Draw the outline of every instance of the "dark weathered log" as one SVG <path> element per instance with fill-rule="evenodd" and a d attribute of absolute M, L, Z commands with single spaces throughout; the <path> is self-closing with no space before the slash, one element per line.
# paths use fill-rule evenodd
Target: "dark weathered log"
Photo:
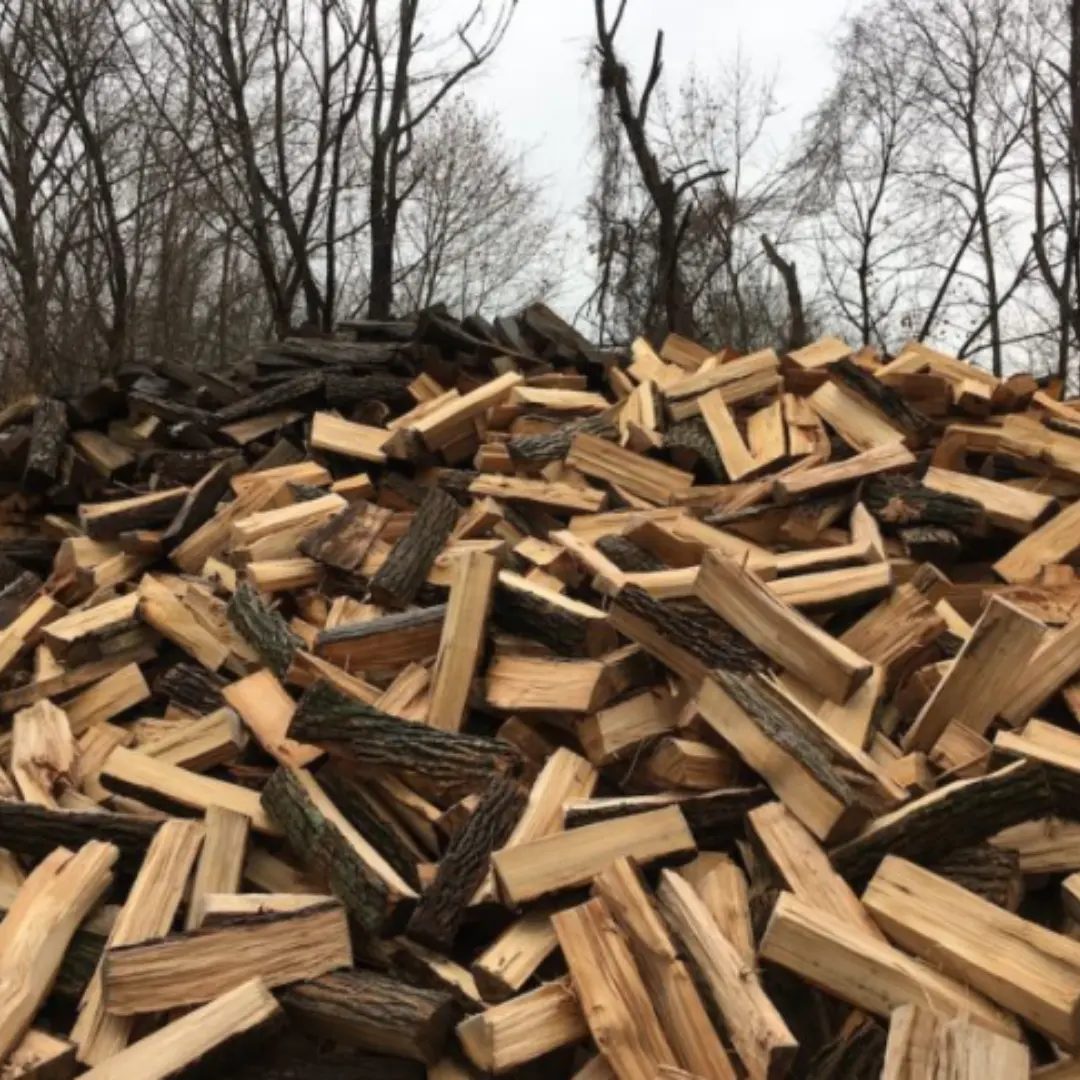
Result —
<path fill-rule="evenodd" d="M 1025 760 L 983 777 L 957 782 L 930 793 L 875 821 L 859 836 L 833 849 L 830 856 L 835 867 L 850 882 L 859 886 L 869 880 L 884 857 L 890 853 L 919 863 L 942 858 L 951 851 L 980 844 L 1005 828 L 1052 813 L 1054 800 L 1047 771 L 1040 763 Z"/>
<path fill-rule="evenodd" d="M 613 607 L 613 613 L 621 610 L 646 623 L 666 641 L 691 656 L 707 669 L 721 669 L 733 672 L 767 670 L 770 666 L 765 656 L 713 613 L 704 611 L 704 605 L 695 605 L 691 610 L 685 605 L 660 602 L 637 585 L 628 585 L 621 589 Z"/>
<path fill-rule="evenodd" d="M 979 844 L 954 850 L 940 858 L 924 862 L 927 868 L 993 903 L 1010 911 L 1017 911 L 1024 895 L 1024 880 L 1018 852 L 988 844 Z"/>
<path fill-rule="evenodd" d="M 427 492 L 404 535 L 397 542 L 371 581 L 371 593 L 376 603 L 403 608 L 415 599 L 431 568 L 452 530 L 460 509 L 453 497 L 438 488 L 430 488 Z"/>
<path fill-rule="evenodd" d="M 830 363 L 827 367 L 833 379 L 869 402 L 910 436 L 918 444 L 934 434 L 935 426 L 931 420 L 912 406 L 900 393 L 857 365 L 849 358 Z"/>
<path fill-rule="evenodd" d="M 208 714 L 226 705 L 220 690 L 228 683 L 226 679 L 200 666 L 181 661 L 162 673 L 153 683 L 155 693 L 166 696 L 171 702 L 198 716 Z"/>
<path fill-rule="evenodd" d="M 128 500 L 120 500 L 115 510 L 107 504 L 95 504 L 93 511 L 87 505 L 80 508 L 80 524 L 88 536 L 98 540 L 111 540 L 127 532 L 151 528 L 171 522 L 183 506 L 189 493 L 183 489 L 176 489 L 174 493 L 157 497 L 148 496 L 133 505 L 122 505 Z"/>
<path fill-rule="evenodd" d="M 261 801 L 266 810 L 280 826 L 297 857 L 325 875 L 332 889 L 361 927 L 373 934 L 383 933 L 400 920 L 399 906 L 404 898 L 393 891 L 384 879 L 367 864 L 362 851 L 358 850 L 337 823 L 323 813 L 296 770 L 281 766 L 274 772 L 261 793 Z"/>
<path fill-rule="evenodd" d="M 361 499 L 345 508 L 301 541 L 300 550 L 307 556 L 334 568 L 349 572 L 356 571 L 392 515 L 390 510 Z"/>
<path fill-rule="evenodd" d="M 187 423 L 202 433 L 214 432 L 220 424 L 213 412 L 144 390 L 134 390 L 129 395 L 129 402 L 134 405 L 138 405 L 143 412 L 155 416 L 169 424 Z"/>
<path fill-rule="evenodd" d="M 68 430 L 66 409 L 63 403 L 53 398 L 45 398 L 40 401 L 34 410 L 30 444 L 23 476 L 23 483 L 29 490 L 42 489 L 57 481 Z"/>
<path fill-rule="evenodd" d="M 668 569 L 667 565 L 630 539 L 616 535 L 608 535 L 599 538 L 595 544 L 596 548 L 621 570 L 632 573 L 652 572 Z"/>
<path fill-rule="evenodd" d="M 224 462 L 232 460 L 240 464 L 242 460 L 235 447 L 217 447 L 209 450 L 171 450 L 153 451 L 140 458 L 140 463 L 145 460 L 146 467 L 155 473 L 160 487 L 185 486 L 195 486 L 213 469 Z"/>
<path fill-rule="evenodd" d="M 699 847 L 703 850 L 728 850 L 745 835 L 745 814 L 771 800 L 772 796 L 767 786 L 723 789 L 698 795 L 687 796 L 674 793 L 668 794 L 589 799 L 567 804 L 564 813 L 565 828 L 573 828 L 658 809 L 668 805 L 678 805 Z"/>
<path fill-rule="evenodd" d="M 858 1024 L 846 1024 L 840 1032 L 813 1057 L 805 1074 L 807 1080 L 877 1080 L 881 1076 L 887 1040 L 887 1034 L 883 1025 L 871 1018 L 865 1016 Z"/>
<path fill-rule="evenodd" d="M 939 566 L 945 566 L 955 562 L 962 552 L 963 545 L 959 536 L 952 530 L 941 526 L 920 526 L 897 529 L 897 535 L 908 557 L 918 562 L 929 562 Z"/>
<path fill-rule="evenodd" d="M 381 401 L 396 411 L 407 411 L 416 404 L 408 392 L 409 379 L 389 374 L 374 373 L 356 376 L 337 373 L 328 373 L 325 378 L 326 400 L 329 407 L 344 409 L 372 401 Z"/>
<path fill-rule="evenodd" d="M 446 732 L 395 718 L 375 708 L 347 698 L 326 684 L 318 684 L 304 694 L 288 732 L 293 738 L 323 746 L 334 753 L 365 765 L 417 772 L 431 782 L 445 784 L 466 783 L 481 787 L 496 773 L 516 771 L 521 765 L 520 753 L 514 747 L 496 740 L 470 734 Z"/>
<path fill-rule="evenodd" d="M 395 979 L 369 971 L 341 971 L 291 986 L 281 995 L 281 1002 L 292 1020 L 301 1030 L 362 1050 L 434 1064 L 442 1055 L 458 1011 L 450 995 L 410 986 Z"/>
<path fill-rule="evenodd" d="M 840 756 L 835 745 L 817 728 L 804 720 L 804 714 L 788 706 L 789 700 L 770 683 L 756 675 L 718 670 L 712 676 L 718 685 L 751 717 L 766 736 L 798 761 L 822 788 L 846 807 L 864 807 L 872 817 L 882 813 L 889 807 L 882 800 L 882 792 L 874 786 L 863 783 L 864 777 L 856 774 L 850 767 L 850 762 Z"/>
<path fill-rule="evenodd" d="M 899 528 L 917 526 L 939 526 L 964 532 L 977 532 L 984 529 L 986 521 L 983 506 L 972 499 L 927 488 L 910 477 L 897 475 L 873 477 L 863 485 L 862 500 L 871 513 L 884 525 Z"/>
<path fill-rule="evenodd" d="M 505 775 L 495 777 L 483 794 L 476 808 L 463 827 L 456 832 L 439 863 L 435 879 L 422 896 L 407 926 L 406 934 L 420 943 L 445 953 L 451 950 L 472 897 L 483 882 L 488 871 L 492 852 L 501 847 L 509 837 L 525 805 L 525 794 L 513 778 Z"/>
<path fill-rule="evenodd" d="M 49 574 L 60 542 L 57 538 L 39 537 L 26 537 L 17 539 L 0 539 L 0 553 L 27 569 L 43 574 Z"/>
<path fill-rule="evenodd" d="M 694 416 L 671 425 L 664 437 L 664 447 L 670 454 L 677 467 L 691 469 L 699 461 L 705 464 L 716 483 L 729 483 L 729 478 L 717 448 L 703 417 Z"/>
<path fill-rule="evenodd" d="M 161 537 L 161 543 L 167 551 L 181 543 L 213 515 L 218 503 L 228 490 L 231 477 L 244 466 L 243 456 L 233 455 L 210 469 L 188 492 L 182 504 Z"/>
<path fill-rule="evenodd" d="M 609 417 L 603 414 L 562 425 L 556 430 L 547 434 L 515 436 L 507 441 L 507 450 L 514 463 L 537 467 L 550 462 L 564 460 L 569 452 L 574 436 L 585 433 L 604 438 L 614 439 L 619 432 Z"/>
<path fill-rule="evenodd" d="M 283 678 L 289 669 L 297 649 L 302 647 L 303 643 L 289 628 L 283 617 L 276 611 L 270 609 L 255 590 L 245 582 L 239 586 L 228 603 L 227 618 L 278 678 Z"/>
<path fill-rule="evenodd" d="M 447 467 L 434 470 L 433 477 L 435 485 L 450 494 L 462 504 L 467 505 L 473 500 L 469 490 L 470 486 L 480 474 L 477 470 Z"/>
<path fill-rule="evenodd" d="M 599 622 L 573 610 L 557 606 L 534 592 L 509 586 L 500 581 L 494 592 L 492 613 L 495 623 L 506 632 L 530 638 L 543 644 L 560 655 L 580 657 L 597 655 L 597 650 L 610 641 L 612 649 L 616 642 L 614 631 L 603 622 Z"/>
<path fill-rule="evenodd" d="M 320 769 L 317 775 L 317 780 L 343 815 L 380 853 L 395 870 L 415 889 L 419 890 L 420 886 L 416 864 L 423 859 L 416 850 L 403 843 L 400 835 L 401 825 L 393 819 L 389 811 L 371 795 L 368 785 L 339 759 Z"/>
<path fill-rule="evenodd" d="M 8 626 L 32 601 L 42 587 L 42 580 L 38 575 L 28 570 L 19 572 L 0 589 L 0 628 Z"/>
<path fill-rule="evenodd" d="M 447 609 L 446 603 L 415 609 L 357 623 L 348 623 L 319 632 L 316 641 L 316 652 L 336 663 L 358 670 L 395 670 L 405 664 L 434 656 L 437 650 Z"/>
<path fill-rule="evenodd" d="M 0 801 L 0 846 L 16 854 L 41 859 L 60 846 L 76 850 L 89 841 L 94 840 L 115 844 L 120 851 L 119 866 L 126 871 L 136 871 L 141 864 L 149 844 L 160 826 L 161 821 L 132 815 L 51 809 L 28 802 Z"/>
<path fill-rule="evenodd" d="M 294 407 L 312 405 L 323 393 L 325 376 L 322 372 L 307 372 L 239 400 L 218 410 L 214 415 L 218 425 L 228 425 L 257 415 L 286 407 Z"/>

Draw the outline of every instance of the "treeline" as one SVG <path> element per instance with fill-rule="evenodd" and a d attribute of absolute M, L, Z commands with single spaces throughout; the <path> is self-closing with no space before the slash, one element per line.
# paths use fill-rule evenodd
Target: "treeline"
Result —
<path fill-rule="evenodd" d="M 0 360 L 5 386 L 92 380 L 127 359 L 160 356 L 211 365 L 228 362 L 265 335 L 327 330 L 345 319 L 385 317 L 444 301 L 454 312 L 499 312 L 561 291 L 561 307 L 593 277 L 578 317 L 593 336 L 615 341 L 674 329 L 712 344 L 793 345 L 824 329 L 889 351 L 911 336 L 936 341 L 999 371 L 1018 366 L 1076 376 L 1080 305 L 1080 0 L 879 0 L 862 8 L 837 32 L 835 81 L 792 140 L 771 75 L 739 55 L 717 56 L 718 72 L 667 78 L 660 32 L 651 57 L 624 56 L 619 31 L 627 0 L 594 0 L 595 37 L 589 74 L 597 88 L 595 179 L 576 240 L 567 237 L 540 182 L 528 176 L 512 134 L 468 102 L 466 84 L 495 55 L 513 16 L 515 0 L 481 0 L 457 25 L 431 0 L 0 0 Z"/>

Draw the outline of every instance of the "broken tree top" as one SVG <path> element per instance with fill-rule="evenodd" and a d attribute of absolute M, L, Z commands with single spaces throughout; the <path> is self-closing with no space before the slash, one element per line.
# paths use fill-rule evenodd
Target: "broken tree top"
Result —
<path fill-rule="evenodd" d="M 917 342 L 888 358 L 828 337 L 790 354 L 709 349 L 683 338 L 599 350 L 543 306 L 490 324 L 433 310 L 399 323 L 360 323 L 332 338 L 277 342 L 214 374 L 166 363 L 131 368 L 87 392 L 14 400 L 0 411 L 0 1064 L 4 1080 L 167 1078 L 239 1054 L 221 1075 L 277 1079 L 545 1077 L 570 1080 L 996 1080 L 1080 1078 L 1080 535 L 1080 409 L 1054 380 L 1001 379 Z"/>

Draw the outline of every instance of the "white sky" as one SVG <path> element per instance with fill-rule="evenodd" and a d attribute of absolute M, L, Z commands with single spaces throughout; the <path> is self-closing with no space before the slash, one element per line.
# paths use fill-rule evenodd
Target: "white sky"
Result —
<path fill-rule="evenodd" d="M 639 86 L 650 60 L 656 29 L 665 30 L 665 80 L 672 91 L 691 64 L 704 76 L 722 72 L 740 46 L 748 63 L 761 73 L 778 73 L 778 98 L 785 111 L 783 121 L 774 127 L 774 137 L 792 133 L 829 84 L 832 75 L 829 42 L 843 15 L 857 6 L 858 0 L 630 0 L 617 43 Z M 500 114 L 508 137 L 527 149 L 530 171 L 548 181 L 554 201 L 568 217 L 577 213 L 590 189 L 591 171 L 589 156 L 596 92 L 585 66 L 595 29 L 593 0 L 521 0 L 501 49 L 469 89 L 476 101 Z M 476 0 L 453 0 L 470 10 Z M 608 11 L 614 13 L 618 0 L 608 0 Z"/>

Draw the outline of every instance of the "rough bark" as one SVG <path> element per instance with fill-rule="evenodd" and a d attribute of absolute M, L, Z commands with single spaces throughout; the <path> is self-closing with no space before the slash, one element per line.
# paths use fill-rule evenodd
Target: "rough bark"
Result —
<path fill-rule="evenodd" d="M 688 797 L 672 795 L 659 801 L 651 796 L 591 800 L 567 806 L 563 822 L 568 829 L 615 819 L 630 814 L 647 812 L 671 804 L 679 806 L 698 845 L 703 850 L 730 850 L 745 834 L 745 815 L 773 798 L 767 786 L 725 789 Z"/>
<path fill-rule="evenodd" d="M 614 439 L 618 434 L 617 429 L 608 417 L 601 415 L 562 425 L 554 431 L 546 434 L 514 436 L 506 443 L 511 459 L 518 464 L 538 467 L 551 462 L 564 460 L 576 435 L 585 433 L 604 438 Z"/>
<path fill-rule="evenodd" d="M 664 435 L 664 448 L 671 453 L 676 464 L 684 468 L 692 468 L 695 461 L 699 460 L 705 463 L 716 483 L 729 483 L 729 477 L 715 443 L 710 434 L 705 420 L 700 416 L 694 416 L 673 424 Z M 680 455 L 688 456 L 693 459 L 684 465 L 678 459 Z"/>
<path fill-rule="evenodd" d="M 1020 867 L 1019 855 L 1016 851 L 997 847 L 990 844 L 979 844 L 974 846 L 955 849 L 941 858 L 925 862 L 927 868 L 995 904 L 1013 912 L 1018 909 L 1024 894 L 1024 879 Z"/>
<path fill-rule="evenodd" d="M 212 467 L 188 492 L 183 503 L 162 535 L 161 542 L 166 550 L 170 550 L 188 537 L 214 514 L 218 503 L 228 490 L 231 477 L 243 466 L 243 456 L 235 455 Z"/>
<path fill-rule="evenodd" d="M 300 542 L 300 550 L 306 555 L 336 569 L 352 573 L 358 568 L 390 518 L 391 510 L 361 500 L 345 508 Z"/>
<path fill-rule="evenodd" d="M 397 823 L 389 818 L 383 809 L 369 798 L 364 784 L 338 762 L 333 762 L 318 771 L 317 779 L 334 804 L 349 821 L 383 856 L 392 867 L 415 889 L 419 890 L 420 885 L 417 873 L 417 854 L 400 841 Z"/>
<path fill-rule="evenodd" d="M 652 572 L 668 569 L 665 564 L 639 545 L 625 537 L 614 535 L 608 535 L 599 538 L 596 542 L 595 547 L 622 571 L 633 573 Z"/>
<path fill-rule="evenodd" d="M 68 430 L 66 409 L 63 403 L 55 399 L 47 398 L 39 402 L 34 411 L 31 437 L 23 479 L 24 485 L 31 490 L 42 489 L 57 481 Z"/>
<path fill-rule="evenodd" d="M 232 424 L 260 414 L 287 407 L 313 404 L 324 391 L 325 373 L 315 371 L 302 374 L 244 398 L 217 411 L 214 416 L 219 425 Z"/>
<path fill-rule="evenodd" d="M 29 570 L 21 572 L 0 589 L 0 627 L 7 627 L 26 608 L 38 593 L 43 584 L 41 578 Z"/>
<path fill-rule="evenodd" d="M 173 665 L 153 682 L 154 693 L 166 696 L 171 702 L 196 715 L 206 715 L 226 705 L 220 690 L 226 685 L 226 680 L 200 666 L 184 662 Z"/>
<path fill-rule="evenodd" d="M 406 928 L 407 935 L 420 943 L 445 953 L 451 950 L 471 899 L 484 880 L 489 868 L 491 853 L 503 845 L 509 837 L 525 805 L 524 793 L 513 778 L 503 775 L 494 778 L 463 828 L 457 831 L 439 863 L 435 880 L 423 895 Z"/>
<path fill-rule="evenodd" d="M 933 433 L 934 425 L 931 420 L 908 403 L 901 394 L 847 358 L 826 365 L 834 380 L 866 400 L 902 429 L 917 442 L 921 443 Z"/>
<path fill-rule="evenodd" d="M 227 615 L 230 622 L 278 678 L 283 678 L 287 672 L 297 649 L 302 647 L 303 643 L 289 628 L 283 617 L 276 611 L 271 610 L 253 588 L 246 583 L 239 586 L 228 604 Z"/>
<path fill-rule="evenodd" d="M 616 605 L 653 626 L 670 642 L 699 660 L 709 669 L 721 669 L 732 672 L 746 672 L 768 669 L 768 659 L 715 615 L 708 622 L 703 618 L 704 612 L 687 612 L 685 605 L 667 604 L 653 598 L 643 589 L 635 585 L 628 585 L 621 589 L 617 598 Z"/>
<path fill-rule="evenodd" d="M 145 505 L 137 505 L 117 510 L 106 510 L 86 518 L 81 522 L 87 535 L 96 540 L 111 540 L 123 533 L 170 523 L 184 505 L 188 492 L 180 489 L 175 495 L 164 499 L 159 499 Z"/>
<path fill-rule="evenodd" d="M 372 401 L 382 402 L 396 411 L 406 411 L 416 405 L 408 391 L 409 379 L 389 374 L 374 373 L 357 376 L 334 373 L 328 373 L 325 380 L 327 404 L 334 408 L 347 408 Z"/>
<path fill-rule="evenodd" d="M 134 872 L 141 866 L 147 848 L 160 826 L 161 821 L 131 815 L 51 809 L 25 802 L 0 801 L 0 836 L 3 847 L 15 854 L 40 859 L 62 846 L 76 851 L 91 839 L 115 844 L 120 851 L 119 864 L 121 869 Z"/>
<path fill-rule="evenodd" d="M 324 746 L 330 751 L 364 765 L 397 770 L 415 771 L 436 784 L 469 784 L 482 786 L 496 773 L 517 771 L 521 764 L 520 754 L 514 747 L 496 740 L 470 734 L 445 732 L 395 718 L 371 706 L 351 700 L 325 684 L 319 684 L 305 692 L 289 730 L 290 737 Z"/>
<path fill-rule="evenodd" d="M 532 592 L 497 586 L 494 593 L 492 613 L 494 622 L 506 632 L 530 638 L 543 644 L 558 654 L 571 657 L 581 657 L 595 655 L 589 639 L 599 632 L 614 635 L 602 624 L 597 628 L 595 620 L 554 605 Z"/>
<path fill-rule="evenodd" d="M 863 487 L 862 498 L 868 510 L 884 525 L 898 528 L 920 526 L 938 526 L 963 532 L 979 531 L 985 527 L 985 513 L 981 504 L 965 497 L 932 490 L 905 476 L 881 476 L 870 479 Z"/>
<path fill-rule="evenodd" d="M 302 1030 L 363 1050 L 433 1064 L 442 1056 L 457 1010 L 450 995 L 410 986 L 398 980 L 368 971 L 344 971 L 332 973 L 311 981 L 297 984 L 284 991 L 280 1001 L 292 1020 Z"/>
<path fill-rule="evenodd" d="M 891 854 L 920 863 L 941 859 L 951 851 L 980 844 L 1004 828 L 1053 813 L 1053 795 L 1047 770 L 1038 762 L 1025 762 L 1017 767 L 999 771 L 967 783 L 957 784 L 918 799 L 891 815 L 886 822 L 870 828 L 866 833 L 835 848 L 830 854 L 834 867 L 850 882 L 860 885 L 869 880 L 884 857 Z"/>
<path fill-rule="evenodd" d="M 297 857 L 326 876 L 334 893 L 366 932 L 377 934 L 384 932 L 394 918 L 397 905 L 386 885 L 365 863 L 338 827 L 321 813 L 291 770 L 283 767 L 276 770 L 264 788 L 261 797 L 262 805 L 280 826 Z"/>
<path fill-rule="evenodd" d="M 447 493 L 437 488 L 430 488 L 416 512 L 406 533 L 398 540 L 384 563 L 371 580 L 371 593 L 376 602 L 387 606 L 404 607 L 414 600 L 434 562 L 453 529 L 459 510 L 458 503 Z"/>

